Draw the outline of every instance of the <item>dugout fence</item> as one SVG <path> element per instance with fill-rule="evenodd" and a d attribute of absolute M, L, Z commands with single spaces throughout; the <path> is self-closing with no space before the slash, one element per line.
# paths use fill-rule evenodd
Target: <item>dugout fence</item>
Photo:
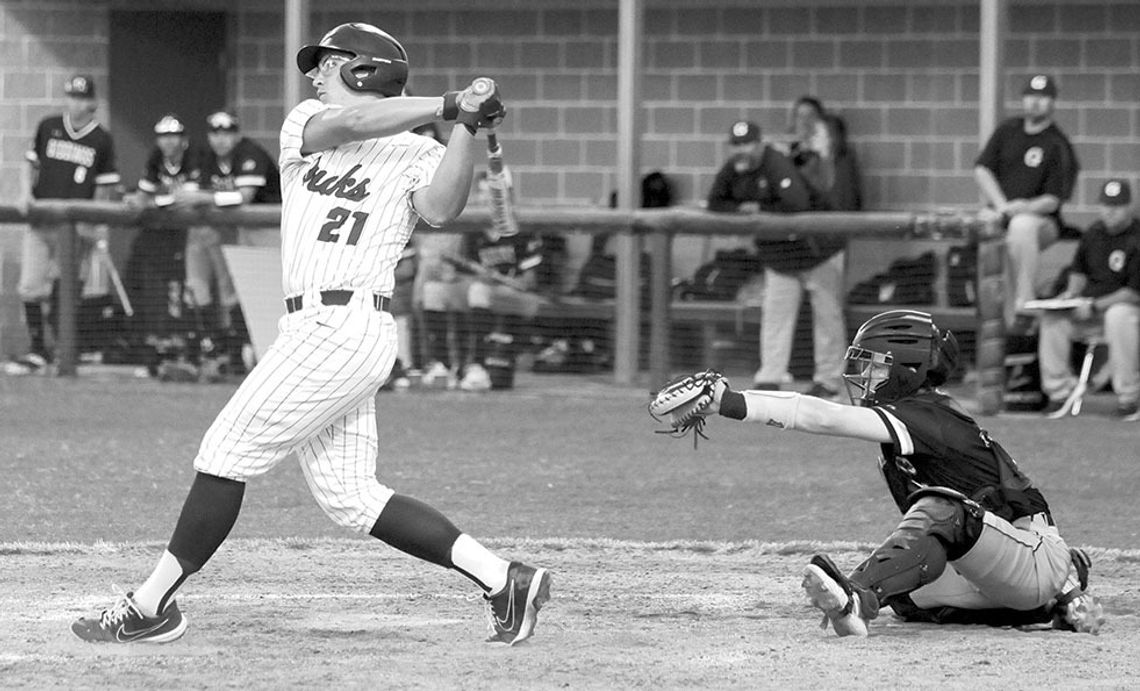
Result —
<path fill-rule="evenodd" d="M 698 329 L 702 363 L 714 359 L 716 323 L 758 324 L 759 307 L 731 302 L 678 301 L 675 294 L 673 259 L 677 238 L 806 238 L 828 234 L 863 240 L 965 245 L 976 250 L 976 298 L 970 306 L 947 305 L 943 288 L 936 291 L 937 299 L 927 304 L 848 305 L 847 318 L 854 323 L 891 306 L 910 306 L 934 313 L 936 319 L 954 329 L 974 327 L 977 398 L 982 412 L 989 415 L 1001 410 L 1005 337 L 1002 315 L 1005 261 L 1001 230 L 994 222 L 963 212 L 816 212 L 738 216 L 682 207 L 627 211 L 597 208 L 519 207 L 516 212 L 521 227 L 532 232 L 611 237 L 615 266 L 614 298 L 605 300 L 554 299 L 542 308 L 547 316 L 577 316 L 605 321 L 611 329 L 613 376 L 616 383 L 631 384 L 647 372 L 651 386 L 667 379 L 675 364 L 669 343 L 675 324 L 692 324 Z M 235 208 L 166 209 L 140 208 L 115 202 L 45 200 L 22 206 L 0 203 L 0 223 L 68 223 L 72 230 L 62 238 L 60 249 L 60 291 L 57 342 L 58 374 L 74 377 L 78 361 L 76 326 L 79 300 L 77 223 L 107 224 L 112 230 L 143 227 L 166 228 L 201 226 L 257 228 L 279 226 L 280 206 L 258 205 Z M 489 224 L 489 211 L 473 207 L 440 231 L 421 225 L 417 232 L 481 233 Z"/>

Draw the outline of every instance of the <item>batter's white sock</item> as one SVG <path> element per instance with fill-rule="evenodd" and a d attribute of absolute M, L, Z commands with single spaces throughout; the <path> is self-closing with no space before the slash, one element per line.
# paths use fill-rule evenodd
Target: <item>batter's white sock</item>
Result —
<path fill-rule="evenodd" d="M 483 584 L 489 593 L 495 593 L 501 590 L 506 585 L 509 562 L 502 559 L 491 552 L 473 538 L 466 534 L 462 534 L 456 540 L 451 549 L 451 560 L 455 567 L 473 577 Z"/>
<path fill-rule="evenodd" d="M 156 616 L 163 602 L 181 583 L 185 577 L 183 569 L 177 558 L 168 551 L 164 551 L 157 565 L 151 575 L 142 586 L 135 591 L 133 598 L 140 611 L 148 617 Z"/>

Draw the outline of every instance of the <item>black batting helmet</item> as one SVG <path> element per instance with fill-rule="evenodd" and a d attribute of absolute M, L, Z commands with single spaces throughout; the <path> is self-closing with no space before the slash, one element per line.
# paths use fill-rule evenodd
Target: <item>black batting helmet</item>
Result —
<path fill-rule="evenodd" d="M 848 373 L 844 375 L 853 401 L 857 404 L 877 404 L 888 403 L 913 393 L 923 386 L 938 386 L 946 382 L 958 365 L 959 349 L 956 339 L 951 332 L 939 329 L 929 313 L 912 310 L 891 310 L 879 314 L 866 321 L 858 330 L 846 354 Z"/>
<path fill-rule="evenodd" d="M 394 37 L 374 26 L 364 23 L 347 23 L 336 27 L 326 33 L 316 45 L 304 45 L 297 54 L 297 64 L 302 73 L 307 74 L 317 66 L 324 51 L 335 51 L 349 55 L 352 59 L 340 67 L 340 74 L 348 88 L 357 91 L 378 93 L 387 96 L 396 96 L 402 93 L 408 77 L 408 64 L 406 51 Z"/>

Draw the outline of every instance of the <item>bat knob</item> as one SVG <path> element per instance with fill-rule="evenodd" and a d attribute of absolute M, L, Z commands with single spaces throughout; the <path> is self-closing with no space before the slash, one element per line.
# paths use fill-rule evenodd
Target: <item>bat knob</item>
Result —
<path fill-rule="evenodd" d="M 494 82 L 489 78 L 482 77 L 474 80 L 471 85 L 471 93 L 474 95 L 485 95 L 491 93 L 494 87 Z"/>

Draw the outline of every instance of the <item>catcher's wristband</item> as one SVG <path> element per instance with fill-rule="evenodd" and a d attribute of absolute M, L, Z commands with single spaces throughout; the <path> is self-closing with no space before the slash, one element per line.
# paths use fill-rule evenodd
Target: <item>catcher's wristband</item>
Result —
<path fill-rule="evenodd" d="M 732 400 L 727 390 L 722 396 L 720 414 L 729 417 L 739 413 L 739 407 L 742 403 L 746 413 L 737 419 L 761 423 L 784 430 L 792 430 L 796 428 L 798 408 L 802 395 L 796 392 L 766 391 L 750 390 L 743 392 L 731 392 L 741 398 L 744 402 Z M 728 400 L 728 411 L 724 406 Z"/>
<path fill-rule="evenodd" d="M 748 411 L 745 397 L 742 393 L 727 388 L 722 394 L 719 411 L 720 415 L 729 418 L 739 420 L 744 420 Z"/>

